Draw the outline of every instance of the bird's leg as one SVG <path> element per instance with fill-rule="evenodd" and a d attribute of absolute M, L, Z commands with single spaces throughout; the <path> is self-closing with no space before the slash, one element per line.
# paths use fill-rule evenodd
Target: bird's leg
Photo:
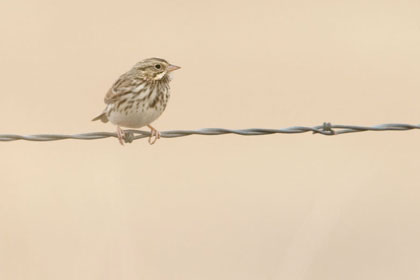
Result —
<path fill-rule="evenodd" d="M 159 139 L 160 139 L 160 132 L 150 125 L 146 125 L 151 129 L 151 133 L 148 140 L 149 144 L 152 145 Z"/>
<path fill-rule="evenodd" d="M 117 133 L 118 139 L 121 145 L 124 145 L 125 134 L 124 130 L 121 129 L 120 126 L 117 126 Z"/>

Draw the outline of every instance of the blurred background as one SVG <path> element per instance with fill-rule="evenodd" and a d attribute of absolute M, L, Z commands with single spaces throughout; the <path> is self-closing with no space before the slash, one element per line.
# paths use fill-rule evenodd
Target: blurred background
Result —
<path fill-rule="evenodd" d="M 42 143 L 22 141 L 0 143 L 0 280 L 52 279 L 416 279 L 420 278 L 420 171 L 419 131 L 402 132 L 368 132 L 330 137 L 309 134 L 256 136 L 195 136 L 161 140 L 152 147 L 143 139 L 121 147 L 116 139 L 85 141 L 70 140 Z M 0 133 L 28 134 L 115 131 L 115 126 L 89 121 L 104 109 L 103 97 L 114 81 L 137 62 L 148 57 L 161 57 L 183 68 L 173 74 L 171 99 L 166 111 L 153 125 L 160 130 L 208 128 L 282 128 L 296 125 L 311 126 L 329 122 L 336 124 L 371 125 L 386 123 L 419 123 L 420 109 L 420 2 L 415 0 L 395 1 L 374 0 L 318 1 L 303 0 L 249 1 L 102 1 L 2 0 L 0 4 L 0 72 L 2 87 L 0 98 Z"/>

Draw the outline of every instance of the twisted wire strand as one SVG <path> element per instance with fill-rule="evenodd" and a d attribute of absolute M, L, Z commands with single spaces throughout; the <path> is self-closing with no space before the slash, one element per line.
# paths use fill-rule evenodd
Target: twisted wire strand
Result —
<path fill-rule="evenodd" d="M 194 135 L 212 135 L 233 134 L 245 136 L 254 136 L 274 134 L 291 134 L 312 132 L 314 134 L 319 134 L 329 136 L 358 132 L 373 131 L 403 131 L 416 129 L 420 129 L 420 125 L 402 124 L 397 123 L 393 124 L 382 124 L 374 126 L 337 125 L 333 125 L 327 122 L 322 125 L 312 127 L 296 126 L 286 128 L 274 129 L 255 128 L 243 129 L 206 128 L 194 130 L 173 130 L 161 132 L 161 138 L 173 138 Z M 109 132 L 93 132 L 87 133 L 69 135 L 55 134 L 18 135 L 12 134 L 0 134 L 0 141 L 4 142 L 21 140 L 32 141 L 54 141 L 67 139 L 88 140 L 94 140 L 112 137 L 117 138 L 117 134 Z M 125 140 L 128 144 L 135 140 L 150 137 L 150 131 L 132 130 L 125 130 L 126 135 Z"/>

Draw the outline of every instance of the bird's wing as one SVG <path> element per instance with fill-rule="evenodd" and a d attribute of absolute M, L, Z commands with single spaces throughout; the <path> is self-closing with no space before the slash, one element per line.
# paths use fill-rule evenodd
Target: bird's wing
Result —
<path fill-rule="evenodd" d="M 140 80 L 134 79 L 129 76 L 125 74 L 120 77 L 113 85 L 109 90 L 106 95 L 104 99 L 105 103 L 107 104 L 111 104 L 119 100 L 121 96 L 131 93 L 135 87 L 139 84 Z"/>

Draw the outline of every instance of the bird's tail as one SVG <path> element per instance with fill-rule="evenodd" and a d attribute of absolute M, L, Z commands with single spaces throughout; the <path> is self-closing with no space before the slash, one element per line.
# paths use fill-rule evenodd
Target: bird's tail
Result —
<path fill-rule="evenodd" d="M 108 118 L 107 117 L 106 112 L 103 112 L 103 113 L 92 119 L 92 121 L 100 120 L 104 123 L 107 123 L 108 122 Z"/>

